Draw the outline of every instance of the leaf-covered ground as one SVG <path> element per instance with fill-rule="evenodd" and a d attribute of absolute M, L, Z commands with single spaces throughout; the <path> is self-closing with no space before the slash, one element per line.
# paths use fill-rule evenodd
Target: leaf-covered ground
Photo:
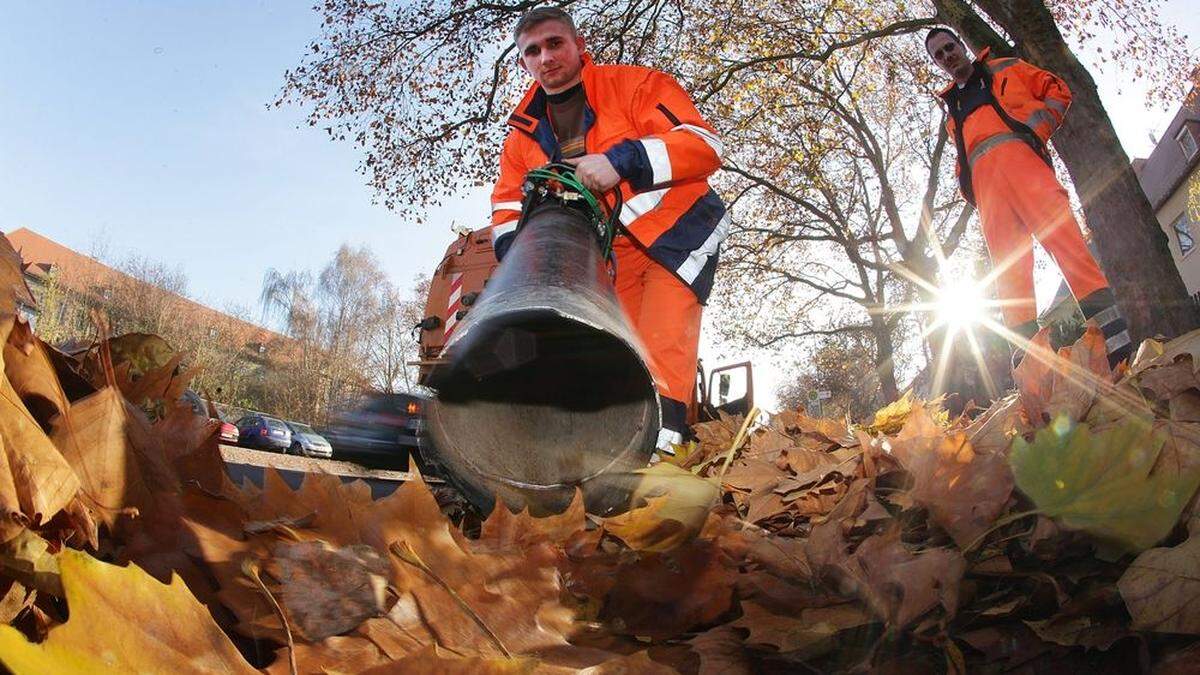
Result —
<path fill-rule="evenodd" d="M 1200 334 L 1143 346 L 1131 368 L 1108 372 L 1100 333 L 1093 328 L 1071 349 L 1028 357 L 1017 373 L 1019 391 L 968 417 L 951 420 L 936 404 L 902 399 L 862 427 L 786 411 L 761 424 L 728 418 L 697 427 L 700 442 L 674 464 L 660 464 L 638 475 L 637 509 L 606 520 L 586 515 L 579 499 L 564 513 L 544 517 L 498 509 L 482 522 L 417 481 L 373 502 L 366 485 L 313 474 L 295 491 L 270 472 L 262 489 L 229 483 L 209 421 L 174 403 L 189 379 L 176 358 L 132 372 L 102 343 L 79 359 L 55 352 L 15 318 L 15 297 L 0 297 L 4 372 L 0 388 L 0 662 L 14 672 L 460 672 L 464 673 L 649 672 L 1195 672 L 1200 648 L 1200 514 L 1195 513 L 1200 462 Z M 0 275 L 8 274 L 15 254 L 0 249 Z"/>

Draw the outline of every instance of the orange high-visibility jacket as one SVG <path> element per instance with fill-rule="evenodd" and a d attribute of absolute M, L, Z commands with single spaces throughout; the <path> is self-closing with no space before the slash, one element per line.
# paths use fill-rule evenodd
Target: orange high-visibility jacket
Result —
<path fill-rule="evenodd" d="M 605 153 L 622 179 L 620 186 L 624 201 L 620 219 L 627 232 L 658 262 L 684 281 L 704 303 L 712 287 L 720 244 L 728 234 L 729 218 L 723 203 L 706 181 L 721 165 L 722 144 L 712 127 L 702 118 L 686 92 L 671 76 L 648 68 L 624 65 L 596 65 L 585 53 L 581 78 L 586 101 L 584 116 L 586 153 Z M 502 149 L 499 178 L 492 193 L 493 236 L 497 252 L 504 251 L 518 221 L 523 197 L 521 187 L 527 171 L 563 159 L 548 116 L 544 89 L 534 83 L 507 122 L 511 129 Z"/>
<path fill-rule="evenodd" d="M 1014 57 L 990 59 L 988 48 L 980 52 L 974 66 L 979 77 L 970 81 L 967 87 L 991 85 L 980 97 L 964 96 L 953 82 L 939 94 L 948 107 L 947 132 L 955 140 L 958 151 L 957 167 L 964 196 L 973 203 L 973 191 L 970 185 L 971 166 L 998 145 L 1012 141 L 1025 142 L 1049 164 L 1049 157 L 1045 145 L 1063 121 L 1071 100 L 1071 92 L 1065 83 L 1054 74 Z M 965 109 L 955 107 L 965 99 L 975 101 Z"/>

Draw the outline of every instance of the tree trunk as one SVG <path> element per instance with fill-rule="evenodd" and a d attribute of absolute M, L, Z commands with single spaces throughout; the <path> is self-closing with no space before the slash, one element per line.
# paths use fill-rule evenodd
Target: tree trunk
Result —
<path fill-rule="evenodd" d="M 1052 141 L 1069 172 L 1095 240 L 1102 266 L 1129 324 L 1135 347 L 1145 338 L 1161 335 L 1175 337 L 1200 326 L 1200 310 L 1190 299 L 1169 250 L 1168 241 L 1144 193 L 1100 99 L 1093 79 L 1067 46 L 1043 0 L 979 0 L 979 6 L 1017 41 L 1020 54 L 1031 62 L 1056 74 L 1066 82 L 1073 94 L 1073 102 L 1064 122 Z M 959 0 L 936 0 L 940 15 L 966 35 L 980 36 L 977 17 Z"/>
<path fill-rule="evenodd" d="M 884 404 L 892 402 L 899 398 L 899 392 L 895 374 L 894 347 L 891 330 L 883 316 L 871 316 L 872 333 L 876 346 L 875 364 L 880 384 L 880 391 Z"/>

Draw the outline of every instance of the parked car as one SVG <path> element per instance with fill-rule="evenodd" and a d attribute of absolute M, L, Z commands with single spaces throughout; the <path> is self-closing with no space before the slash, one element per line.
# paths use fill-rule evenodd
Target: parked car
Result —
<path fill-rule="evenodd" d="M 328 440 L 321 436 L 309 425 L 291 421 L 285 422 L 292 434 L 292 443 L 288 450 L 289 454 L 312 457 L 332 458 L 332 448 Z"/>
<path fill-rule="evenodd" d="M 334 456 L 381 468 L 404 471 L 410 470 L 409 456 L 415 456 L 422 471 L 426 473 L 426 466 L 421 455 L 421 447 L 424 442 L 426 398 L 418 395 L 399 393 L 390 394 L 373 393 L 368 395 L 353 408 L 333 415 L 330 422 L 323 430 L 323 434 L 333 446 Z"/>
<path fill-rule="evenodd" d="M 238 443 L 240 434 L 237 426 L 228 422 L 221 421 L 219 434 L 220 442 L 235 445 Z"/>
<path fill-rule="evenodd" d="M 239 434 L 239 443 L 244 447 L 283 452 L 287 452 L 292 443 L 292 434 L 286 424 L 281 420 L 261 414 L 250 414 L 240 418 L 236 424 Z"/>

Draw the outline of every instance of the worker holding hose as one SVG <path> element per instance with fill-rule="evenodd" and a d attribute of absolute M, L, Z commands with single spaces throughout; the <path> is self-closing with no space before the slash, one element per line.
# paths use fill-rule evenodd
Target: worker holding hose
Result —
<path fill-rule="evenodd" d="M 998 268 L 993 274 L 1005 324 L 1014 334 L 1013 365 L 1019 364 L 1029 340 L 1039 331 L 1034 293 L 1032 239 L 1036 238 L 1058 265 L 1085 318 L 1096 321 L 1105 338 L 1109 362 L 1114 366 L 1129 357 L 1133 348 L 1125 319 L 1120 314 L 1107 279 L 1089 250 L 1071 210 L 1067 192 L 1056 177 L 1046 144 L 1066 117 L 1072 94 L 1061 79 L 1018 58 L 990 58 L 986 48 L 974 60 L 957 34 L 943 27 L 928 31 L 924 44 L 935 63 L 954 81 L 939 94 L 948 109 L 947 130 L 956 143 L 958 177 L 963 198 L 978 208 L 982 231 L 993 265 Z"/>
<path fill-rule="evenodd" d="M 598 195 L 618 188 L 624 199 L 619 216 L 623 231 L 613 242 L 617 296 L 633 328 L 647 349 L 663 409 L 663 427 L 658 437 L 658 449 L 667 454 L 684 439 L 688 406 L 694 394 L 702 309 L 711 289 L 720 245 L 728 233 L 729 218 L 724 204 L 706 181 L 721 165 L 721 142 L 678 83 L 665 73 L 637 66 L 594 64 L 569 14 L 556 7 L 540 7 L 520 18 L 514 31 L 520 66 L 536 80 L 507 122 L 511 128 L 501 153 L 499 178 L 492 193 L 493 240 L 497 258 L 502 257 L 514 235 L 522 207 L 524 177 L 531 170 L 552 162 L 572 164 L 581 183 Z"/>

